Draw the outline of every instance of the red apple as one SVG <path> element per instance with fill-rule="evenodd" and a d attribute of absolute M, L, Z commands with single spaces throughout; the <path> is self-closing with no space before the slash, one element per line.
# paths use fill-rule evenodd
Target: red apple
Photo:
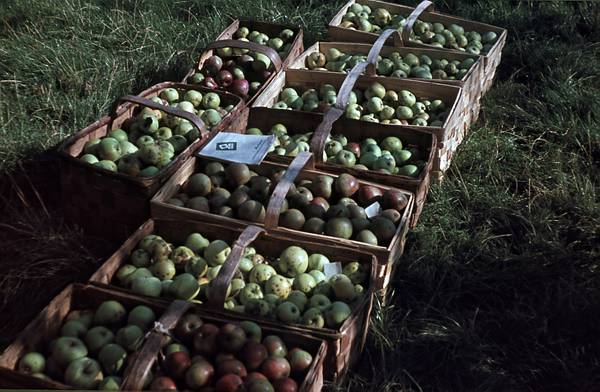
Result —
<path fill-rule="evenodd" d="M 213 89 L 213 90 L 218 88 L 218 86 L 214 79 L 212 77 L 208 76 L 201 82 L 201 84 L 202 86 L 209 89 Z"/>
<path fill-rule="evenodd" d="M 395 189 L 387 189 L 383 194 L 382 200 L 384 209 L 394 209 L 398 211 L 402 210 L 406 207 L 408 203 L 408 199 L 405 194 Z"/>
<path fill-rule="evenodd" d="M 275 392 L 296 392 L 298 391 L 298 387 L 297 382 L 290 378 L 283 378 L 285 379 L 276 380 L 273 384 Z"/>
<path fill-rule="evenodd" d="M 207 356 L 211 356 L 217 353 L 217 338 L 219 333 L 219 329 L 216 325 L 212 324 L 203 324 L 194 334 L 193 341 L 193 345 L 197 353 Z"/>
<path fill-rule="evenodd" d="M 160 376 L 162 377 L 158 377 L 154 378 L 154 379 L 150 385 L 149 390 L 158 391 L 175 391 L 177 390 L 177 386 L 174 381 L 170 378 L 165 376 Z"/>
<path fill-rule="evenodd" d="M 383 193 L 380 188 L 373 186 L 361 186 L 358 192 L 358 200 L 361 205 L 367 206 L 381 199 Z"/>
<path fill-rule="evenodd" d="M 188 368 L 192 365 L 192 361 L 187 353 L 183 351 L 175 352 L 170 354 L 165 358 L 164 365 L 165 369 L 169 375 L 175 379 L 183 379 Z"/>
<path fill-rule="evenodd" d="M 294 348 L 289 352 L 287 357 L 290 363 L 291 371 L 294 374 L 302 374 L 306 372 L 310 367 L 313 359 L 310 353 L 304 350 L 298 348 Z"/>
<path fill-rule="evenodd" d="M 356 157 L 356 158 L 360 158 L 360 144 L 355 142 L 350 142 L 343 148 L 353 153 Z"/>
<path fill-rule="evenodd" d="M 276 380 L 289 377 L 291 370 L 289 362 L 285 358 L 281 357 L 271 357 L 264 361 L 261 367 L 261 372 L 270 380 Z"/>
<path fill-rule="evenodd" d="M 229 374 L 235 374 L 243 378 L 247 376 L 247 372 L 246 368 L 242 362 L 236 359 L 229 359 L 231 360 L 226 360 L 222 362 L 217 365 L 217 376 L 223 376 Z"/>
<path fill-rule="evenodd" d="M 203 65 L 203 69 L 204 69 L 210 74 L 214 76 L 220 71 L 223 66 L 223 61 L 219 56 L 213 55 L 206 60 Z"/>
<path fill-rule="evenodd" d="M 343 173 L 338 177 L 334 181 L 334 187 L 337 193 L 342 197 L 349 197 L 358 191 L 359 187 L 358 180 L 353 176 L 347 173 Z"/>
<path fill-rule="evenodd" d="M 185 343 L 191 343 L 195 330 L 201 327 L 203 323 L 202 319 L 197 314 L 193 313 L 189 313 L 184 315 L 180 321 L 179 321 L 174 330 L 175 335 L 177 338 Z"/>
<path fill-rule="evenodd" d="M 234 354 L 221 352 L 217 354 L 215 358 L 215 364 L 220 364 L 220 363 L 228 360 L 235 359 L 235 356 L 233 355 Z"/>
<path fill-rule="evenodd" d="M 261 364 L 268 356 L 268 352 L 266 347 L 262 344 L 254 341 L 248 341 L 244 347 L 241 352 L 241 357 L 244 362 L 246 366 L 249 370 L 255 370 L 259 369 Z"/>
<path fill-rule="evenodd" d="M 241 97 L 245 97 L 248 95 L 250 86 L 249 83 L 246 79 L 235 79 L 232 83 L 229 89 L 230 92 Z"/>
<path fill-rule="evenodd" d="M 220 332 L 218 336 L 219 346 L 226 351 L 234 353 L 240 351 L 246 343 L 248 339 L 244 330 L 242 327 L 236 324 L 228 323 L 221 327 Z"/>
<path fill-rule="evenodd" d="M 232 84 L 233 80 L 233 76 L 230 71 L 224 70 L 220 70 L 216 77 L 216 81 L 222 88 L 226 88 L 230 86 Z"/>
<path fill-rule="evenodd" d="M 229 374 L 220 378 L 217 382 L 214 389 L 218 392 L 233 392 L 242 391 L 244 383 L 242 379 L 237 375 L 233 374 Z"/>
<path fill-rule="evenodd" d="M 247 384 L 253 381 L 258 380 L 268 380 L 266 376 L 259 372 L 250 372 L 245 379 L 245 383 Z"/>
<path fill-rule="evenodd" d="M 186 384 L 189 388 L 194 389 L 198 389 L 209 384 L 214 376 L 214 369 L 212 365 L 208 361 L 202 360 L 201 361 L 195 362 L 187 371 L 185 375 Z"/>
<path fill-rule="evenodd" d="M 319 196 L 314 198 L 313 199 L 310 203 L 313 204 L 320 206 L 326 211 L 328 210 L 330 206 L 329 202 L 324 198 Z"/>

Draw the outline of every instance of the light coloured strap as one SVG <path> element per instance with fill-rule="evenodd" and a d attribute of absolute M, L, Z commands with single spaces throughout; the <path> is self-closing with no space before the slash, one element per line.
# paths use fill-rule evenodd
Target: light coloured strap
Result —
<path fill-rule="evenodd" d="M 207 305 L 215 309 L 223 309 L 227 296 L 227 291 L 242 258 L 245 248 L 257 238 L 262 233 L 266 231 L 262 228 L 253 225 L 245 228 L 233 245 L 230 253 L 221 268 L 218 274 L 210 283 L 210 290 Z"/>
<path fill-rule="evenodd" d="M 416 6 L 412 13 L 408 17 L 402 31 L 402 39 L 405 44 L 409 42 L 410 38 L 410 33 L 412 32 L 414 24 L 421 14 L 428 9 L 433 13 L 433 3 L 428 0 L 423 0 L 420 4 Z"/>

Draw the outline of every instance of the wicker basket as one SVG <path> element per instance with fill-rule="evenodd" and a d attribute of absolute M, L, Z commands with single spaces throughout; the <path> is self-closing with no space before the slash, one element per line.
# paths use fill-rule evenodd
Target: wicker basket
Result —
<path fill-rule="evenodd" d="M 404 127 L 397 129 L 380 124 L 370 123 L 368 127 L 364 127 L 362 122 L 341 118 L 333 123 L 332 134 L 344 134 L 350 142 L 359 142 L 367 138 L 372 138 L 380 140 L 388 136 L 398 136 L 405 145 L 417 147 L 423 152 L 427 163 L 416 178 L 407 176 L 383 173 L 371 170 L 366 171 L 345 167 L 339 164 L 324 162 L 317 158 L 323 156 L 323 152 L 315 152 L 316 164 L 317 169 L 336 174 L 348 173 L 360 179 L 407 190 L 415 194 L 415 203 L 411 221 L 411 227 L 416 226 L 426 200 L 430 182 L 430 174 L 436 151 L 436 137 L 431 133 L 421 131 L 418 127 Z M 323 121 L 323 116 L 319 114 L 286 110 L 280 110 L 261 107 L 255 107 L 250 109 L 247 128 L 255 127 L 265 131 L 279 123 L 284 124 L 288 130 L 288 134 L 292 135 L 316 130 Z M 266 159 L 275 163 L 289 164 L 293 157 L 281 156 L 271 153 Z"/>
<path fill-rule="evenodd" d="M 214 49 L 226 47 L 245 48 L 261 52 L 269 56 L 276 66 L 276 71 L 263 84 L 259 91 L 248 99 L 249 105 L 260 94 L 280 70 L 287 68 L 294 59 L 303 52 L 304 48 L 303 43 L 303 30 L 297 27 L 265 22 L 246 20 L 235 20 L 219 35 L 215 41 L 208 46 L 201 55 L 196 65 L 184 77 L 183 82 L 187 83 L 190 76 L 202 69 L 204 62 L 213 55 Z M 262 32 L 270 36 L 278 35 L 282 30 L 287 29 L 294 31 L 295 35 L 291 45 L 291 48 L 286 58 L 280 59 L 277 53 L 272 49 L 266 46 L 250 42 L 248 43 L 233 39 L 235 32 L 241 27 L 245 27 Z"/>
<path fill-rule="evenodd" d="M 182 243 L 191 232 L 199 233 L 209 240 L 220 239 L 232 244 L 232 250 L 217 279 L 222 279 L 221 283 L 215 283 L 212 287 L 209 303 L 200 306 L 224 317 L 244 318 L 275 327 L 281 327 L 281 323 L 248 315 L 242 315 L 224 309 L 225 293 L 232 275 L 227 276 L 225 269 L 232 273 L 237 267 L 242 249 L 251 243 L 262 255 L 278 256 L 286 247 L 293 245 L 299 246 L 311 253 L 320 253 L 335 261 L 339 261 L 344 264 L 353 260 L 370 266 L 374 282 L 376 270 L 376 262 L 373 256 L 365 253 L 353 251 L 343 251 L 338 248 L 310 241 L 300 240 L 291 240 L 276 234 L 268 234 L 256 226 L 249 226 L 244 230 L 216 224 L 188 221 L 149 220 L 140 227 L 99 269 L 90 279 L 90 283 L 134 295 L 133 291 L 111 284 L 117 270 L 129 260 L 129 256 L 142 238 L 152 233 L 159 234 L 169 242 Z M 300 325 L 286 325 L 285 328 L 313 336 L 327 341 L 328 347 L 325 370 L 325 379 L 337 382 L 342 379 L 347 369 L 359 358 L 366 336 L 372 304 L 373 290 L 369 287 L 361 301 L 354 306 L 352 315 L 338 330 L 313 328 Z M 167 304 L 171 299 L 144 297 L 147 299 Z M 194 300 L 195 305 L 200 302 Z"/>
<path fill-rule="evenodd" d="M 402 254 L 412 214 L 414 199 L 414 193 L 399 189 L 408 198 L 408 204 L 403 213 L 395 234 L 388 246 L 376 246 L 356 241 L 298 231 L 278 226 L 279 212 L 287 191 L 286 186 L 292 185 L 290 181 L 285 187 L 282 179 L 273 192 L 268 207 L 264 225 L 176 206 L 166 202 L 180 190 L 190 176 L 196 172 L 199 158 L 195 158 L 184 164 L 181 168 L 157 193 L 151 201 L 151 214 L 154 219 L 187 220 L 218 223 L 232 227 L 243 228 L 250 224 L 254 224 L 265 227 L 269 234 L 278 234 L 294 240 L 313 242 L 336 247 L 345 251 L 367 252 L 374 255 L 377 259 L 377 275 L 374 287 L 379 291 L 378 295 L 383 295 L 391 277 L 394 264 Z M 311 179 L 320 174 L 325 174 L 336 178 L 337 175 L 318 170 L 306 169 L 305 165 L 311 166 L 309 154 L 303 152 L 289 165 L 264 161 L 258 166 L 251 166 L 252 170 L 259 174 L 288 169 L 284 178 L 289 175 L 288 179 Z M 384 191 L 394 187 L 359 180 L 359 184 L 374 186 Z"/>
<path fill-rule="evenodd" d="M 286 345 L 292 345 L 308 351 L 313 356 L 313 361 L 302 382 L 298 387 L 299 392 L 316 392 L 321 391 L 323 384 L 323 367 L 327 344 L 323 341 L 308 335 L 272 326 L 260 325 L 262 330 L 270 335 L 275 335 L 280 337 Z M 162 331 L 156 331 L 149 336 L 140 351 L 128 374 L 123 381 L 123 390 L 142 390 L 144 382 L 147 378 L 150 371 L 157 362 L 161 349 L 173 339 Z M 188 310 L 200 316 L 203 320 L 217 325 L 221 325 L 238 320 L 208 313 L 197 308 L 191 309 L 189 302 L 177 300 L 168 307 L 159 322 L 167 331 L 172 330 L 180 319 Z"/>
<path fill-rule="evenodd" d="M 466 75 L 459 80 L 426 79 L 411 77 L 408 79 L 428 82 L 432 82 L 451 85 L 461 87 L 466 97 L 464 101 L 468 108 L 471 116 L 467 123 L 472 124 L 477 120 L 480 109 L 481 87 L 481 80 L 483 76 L 483 61 L 480 56 L 471 55 L 460 52 L 446 51 L 438 49 L 381 46 L 376 49 L 378 54 L 385 57 L 393 52 L 397 52 L 404 56 L 407 54 L 412 53 L 418 56 L 422 55 L 426 55 L 432 59 L 442 59 L 463 61 L 468 58 L 472 58 L 476 61 L 471 67 Z M 306 64 L 306 60 L 310 54 L 317 52 L 326 53 L 329 48 L 336 48 L 346 54 L 361 54 L 365 56 L 370 54 L 374 47 L 372 44 L 362 43 L 334 42 L 317 42 L 308 48 L 290 64 L 289 69 L 307 69 Z M 365 73 L 370 76 L 376 76 L 374 67 L 369 67 Z M 321 72 L 326 73 L 331 71 L 313 70 L 313 72 Z"/>
<path fill-rule="evenodd" d="M 468 125 L 469 113 L 464 102 L 465 98 L 460 87 L 428 82 L 417 81 L 408 79 L 385 78 L 381 77 L 359 76 L 356 86 L 364 89 L 374 82 L 379 82 L 388 89 L 399 90 L 406 89 L 413 92 L 417 97 L 429 97 L 442 99 L 451 108 L 448 117 L 442 127 L 421 126 L 417 128 L 422 131 L 433 133 L 437 139 L 437 145 L 432 170 L 436 177 L 447 169 L 456 150 L 464 138 Z M 280 92 L 287 86 L 302 88 L 315 88 L 324 83 L 329 83 L 339 89 L 347 76 L 340 73 L 328 73 L 316 71 L 297 70 L 289 69 L 276 77 L 271 84 L 256 100 L 252 107 L 271 107 L 277 102 Z M 401 125 L 387 125 L 381 124 L 382 127 L 390 127 L 393 131 L 407 126 Z M 371 123 L 358 120 L 347 120 L 358 122 L 363 127 L 370 127 Z"/>
<path fill-rule="evenodd" d="M 431 2 L 425 1 L 416 7 L 412 7 L 375 0 L 349 0 L 333 18 L 328 27 L 328 36 L 333 41 L 358 42 L 374 43 L 378 39 L 378 34 L 340 27 L 341 22 L 349 7 L 355 3 L 364 4 L 373 8 L 384 8 L 392 12 L 408 16 L 415 12 L 414 17 L 429 22 L 438 22 L 446 24 L 456 23 L 461 25 L 467 30 L 482 31 L 493 31 L 499 37 L 488 53 L 484 55 L 484 68 L 480 91 L 484 94 L 488 91 L 492 84 L 496 69 L 500 62 L 503 48 L 506 42 L 507 30 L 505 29 L 486 24 L 435 12 L 432 11 L 433 6 Z M 431 45 L 418 43 L 408 39 L 412 28 L 403 30 L 403 46 L 414 47 L 433 48 Z M 390 38 L 386 44 L 394 45 L 394 39 Z M 448 51 L 461 52 L 450 49 L 443 49 Z"/>
<path fill-rule="evenodd" d="M 116 241 L 122 241 L 143 222 L 149 217 L 149 201 L 152 196 L 195 150 L 204 144 L 210 136 L 206 129 L 202 131 L 201 137 L 190 145 L 155 175 L 150 177 L 135 177 L 103 169 L 78 159 L 87 141 L 105 136 L 110 130 L 119 128 L 124 121 L 133 115 L 138 106 L 147 106 L 170 112 L 177 116 L 186 118 L 200 128 L 205 128 L 200 119 L 189 113 L 159 105 L 146 99 L 156 96 L 164 88 L 171 87 L 182 89 L 199 89 L 195 86 L 169 82 L 164 82 L 151 87 L 136 97 L 128 96 L 123 104 L 118 107 L 113 114 L 104 117 L 66 139 L 58 148 L 58 153 L 61 159 L 60 176 L 61 190 L 65 216 L 70 220 L 80 224 L 88 234 L 100 236 Z M 239 97 L 227 93 L 219 93 L 223 102 L 235 105 L 234 109 L 216 126 L 209 131 L 213 133 L 226 129 L 244 129 L 247 113 Z"/>
<path fill-rule="evenodd" d="M 31 351 L 44 352 L 45 347 L 59 332 L 65 318 L 71 310 L 94 308 L 107 300 L 115 300 L 120 302 L 127 310 L 141 304 L 148 306 L 154 310 L 157 315 L 161 315 L 165 307 L 122 293 L 88 285 L 74 284 L 67 287 L 51 301 L 33 321 L 23 330 L 12 344 L 6 348 L 0 356 L 0 388 L 56 389 L 72 389 L 72 387 L 54 380 L 43 380 L 15 370 L 21 357 Z M 130 354 L 128 359 L 134 358 L 135 354 Z M 129 371 L 129 366 L 124 373 L 125 377 Z"/>

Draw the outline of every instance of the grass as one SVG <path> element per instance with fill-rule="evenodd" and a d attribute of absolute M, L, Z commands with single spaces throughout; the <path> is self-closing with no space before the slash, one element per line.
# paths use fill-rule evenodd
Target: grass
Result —
<path fill-rule="evenodd" d="M 483 1 L 447 0 L 435 3 L 448 12 L 508 28 L 509 37 L 494 87 L 484 99 L 481 117 L 461 147 L 442 185 L 433 186 L 419 226 L 411 233 L 393 285 L 394 293 L 387 305 L 374 311 L 366 352 L 346 385 L 331 388 L 341 390 L 425 391 L 475 390 L 592 391 L 600 385 L 600 346 L 597 333 L 600 322 L 600 121 L 598 111 L 600 104 L 600 4 L 593 2 Z M 312 43 L 341 2 L 279 0 L 231 1 L 85 1 L 65 0 L 58 6 L 51 0 L 11 1 L 0 10 L 0 160 L 4 170 L 14 170 L 17 162 L 45 150 L 75 130 L 101 116 L 117 96 L 140 90 L 153 82 L 181 78 L 203 46 L 236 15 L 303 25 Z M 64 261 L 86 259 L 92 266 L 98 259 L 71 228 L 57 225 L 55 218 L 4 214 L 4 220 L 20 230 L 0 245 L 51 244 L 50 250 L 67 241 L 60 253 L 43 257 L 63 260 L 46 276 L 65 276 L 60 285 L 77 278 L 84 280 L 88 269 Z M 23 291 L 22 272 L 41 259 L 21 249 L 2 256 L 24 261 L 7 268 Z M 32 200 L 36 193 L 23 192 Z"/>

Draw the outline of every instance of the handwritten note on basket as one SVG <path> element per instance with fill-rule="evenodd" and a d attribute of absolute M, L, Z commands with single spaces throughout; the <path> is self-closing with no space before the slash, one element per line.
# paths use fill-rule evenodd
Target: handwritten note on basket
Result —
<path fill-rule="evenodd" d="M 201 157 L 206 157 L 252 165 L 260 164 L 275 141 L 275 135 L 249 135 L 225 132 L 219 133 L 200 150 L 196 154 Z"/>

